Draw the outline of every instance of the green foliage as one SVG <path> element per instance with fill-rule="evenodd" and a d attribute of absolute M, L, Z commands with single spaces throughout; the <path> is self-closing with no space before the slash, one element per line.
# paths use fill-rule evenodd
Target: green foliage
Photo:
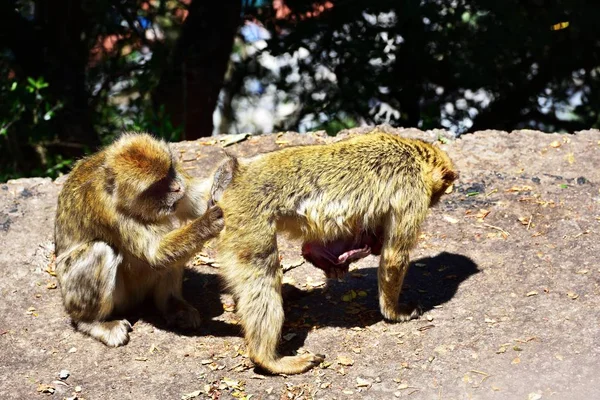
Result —
<path fill-rule="evenodd" d="M 4 107 L 0 108 L 0 181 L 31 174 L 35 175 L 56 176 L 68 167 L 70 160 L 65 160 L 58 156 L 50 156 L 44 151 L 43 144 L 52 142 L 55 138 L 55 133 L 52 121 L 62 107 L 62 103 L 49 94 L 47 90 L 49 83 L 45 81 L 43 77 L 27 77 L 21 80 L 12 79 L 8 80 L 0 80 L 0 96 L 3 100 Z"/>
<path fill-rule="evenodd" d="M 273 84 L 301 102 L 301 107 L 292 120 L 285 120 L 286 129 L 299 129 L 306 119 L 333 121 L 340 115 L 368 124 L 387 123 L 397 126 L 414 126 L 426 129 L 446 127 L 458 133 L 491 128 L 509 130 L 523 128 L 570 132 L 600 126 L 600 32 L 597 28 L 597 17 L 600 13 L 600 3 L 583 0 L 536 1 L 454 0 L 400 1 L 290 0 L 285 2 L 292 12 L 285 18 L 274 18 L 274 10 L 262 10 L 254 15 L 271 31 L 273 38 L 266 49 L 254 55 L 257 67 L 248 69 L 250 75 L 258 76 L 264 85 Z M 297 57 L 303 50 L 308 56 L 298 58 L 298 68 L 283 68 L 275 75 L 261 65 L 260 59 L 264 53 L 285 57 Z M 565 21 L 570 22 L 564 29 L 552 30 L 553 25 Z"/>

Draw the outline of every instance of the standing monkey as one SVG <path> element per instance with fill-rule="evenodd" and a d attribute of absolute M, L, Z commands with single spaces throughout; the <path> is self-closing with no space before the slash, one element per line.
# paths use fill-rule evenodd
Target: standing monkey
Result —
<path fill-rule="evenodd" d="M 287 148 L 241 162 L 233 169 L 233 178 L 219 203 L 223 210 L 226 226 L 219 239 L 218 252 L 224 276 L 232 289 L 247 342 L 249 355 L 257 365 L 272 373 L 294 374 L 304 372 L 322 361 L 324 356 L 309 354 L 285 357 L 278 355 L 277 348 L 284 320 L 281 292 L 282 271 L 279 264 L 276 234 L 280 230 L 304 241 L 303 255 L 330 276 L 339 276 L 346 271 L 350 262 L 370 254 L 381 254 L 378 274 L 380 311 L 385 318 L 392 321 L 405 321 L 419 316 L 419 309 L 398 303 L 404 277 L 409 265 L 409 251 L 416 241 L 420 226 L 430 207 L 435 204 L 458 176 L 448 155 L 436 146 L 417 140 L 404 139 L 394 135 L 375 132 L 331 144 Z"/>
<path fill-rule="evenodd" d="M 131 326 L 127 319 L 113 319 L 113 314 L 121 314 L 150 295 L 168 323 L 174 323 L 183 328 L 196 328 L 200 323 L 200 316 L 197 310 L 183 299 L 181 289 L 185 262 L 209 239 L 218 235 L 223 226 L 222 211 L 217 206 L 209 207 L 213 200 L 211 194 L 218 194 L 228 182 L 222 172 L 212 181 L 203 182 L 192 179 L 177 164 L 167 144 L 146 134 L 126 134 L 103 150 L 76 163 L 59 195 L 55 227 L 57 265 L 56 269 L 65 307 L 76 329 L 93 337 L 109 346 L 119 346 L 128 343 Z M 190 224 L 179 227 L 177 222 L 191 220 Z"/>

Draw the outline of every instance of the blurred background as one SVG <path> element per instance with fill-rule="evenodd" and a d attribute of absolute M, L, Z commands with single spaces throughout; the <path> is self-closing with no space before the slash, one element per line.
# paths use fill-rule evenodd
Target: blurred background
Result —
<path fill-rule="evenodd" d="M 74 160 L 108 142 L 125 130 L 147 130 L 170 141 L 190 140 L 222 133 L 266 133 L 283 130 L 306 131 L 323 129 L 332 135 L 344 128 L 385 123 L 398 127 L 445 128 L 458 135 L 484 129 L 536 129 L 548 132 L 570 132 L 600 126 L 600 0 L 109 0 L 0 0 L 0 181 L 21 176 L 56 176 L 68 171 Z"/>

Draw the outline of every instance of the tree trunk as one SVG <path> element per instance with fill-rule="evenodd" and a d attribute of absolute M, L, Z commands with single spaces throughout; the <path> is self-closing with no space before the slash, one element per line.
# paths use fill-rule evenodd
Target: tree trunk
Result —
<path fill-rule="evenodd" d="M 182 140 L 191 140 L 211 135 L 213 128 L 213 116 L 231 52 L 234 38 L 240 20 L 241 0 L 193 0 L 189 9 L 189 14 L 185 22 L 180 36 L 153 96 L 155 109 L 163 105 L 174 126 L 183 128 Z"/>

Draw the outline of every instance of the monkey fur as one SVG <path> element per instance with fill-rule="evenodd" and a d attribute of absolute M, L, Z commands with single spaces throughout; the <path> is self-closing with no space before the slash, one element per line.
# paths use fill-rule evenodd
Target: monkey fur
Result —
<path fill-rule="evenodd" d="M 224 211 L 225 227 L 218 240 L 218 255 L 225 280 L 232 290 L 247 343 L 249 356 L 256 365 L 271 373 L 291 374 L 304 372 L 323 361 L 324 356 L 313 354 L 281 357 L 277 352 L 284 316 L 281 292 L 282 272 L 279 262 L 276 233 L 284 232 L 303 241 L 303 252 L 307 259 L 331 276 L 339 276 L 348 270 L 348 263 L 369 254 L 381 254 L 378 278 L 380 312 L 389 321 L 406 321 L 418 317 L 421 309 L 398 303 L 399 296 L 409 263 L 409 251 L 416 242 L 420 226 L 430 207 L 434 205 L 458 176 L 448 155 L 437 146 L 417 140 L 408 139 L 376 131 L 330 144 L 293 147 L 239 161 L 232 173 L 233 177 L 219 204 Z"/>
<path fill-rule="evenodd" d="M 184 328 L 197 328 L 200 323 L 200 316 L 197 310 L 182 298 L 182 282 L 185 262 L 209 239 L 217 236 L 223 227 L 222 211 L 218 206 L 209 207 L 214 201 L 211 195 L 219 195 L 229 179 L 223 173 L 208 181 L 196 180 L 187 175 L 176 162 L 168 144 L 145 134 L 128 133 L 107 148 L 76 163 L 59 194 L 55 226 L 55 237 L 57 261 L 56 271 L 63 298 L 63 302 L 75 328 L 112 347 L 120 346 L 128 343 L 131 324 L 125 319 L 114 319 L 113 314 L 122 314 L 149 296 L 169 323 Z"/>

